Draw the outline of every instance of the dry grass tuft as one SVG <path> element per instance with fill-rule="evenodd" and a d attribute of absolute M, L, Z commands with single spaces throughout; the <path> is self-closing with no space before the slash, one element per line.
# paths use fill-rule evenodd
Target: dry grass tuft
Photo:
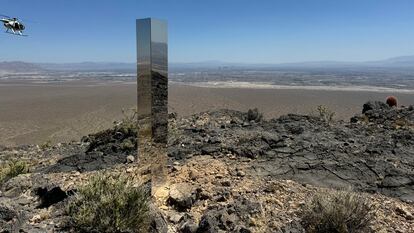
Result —
<path fill-rule="evenodd" d="M 69 202 L 67 208 L 67 212 L 71 219 L 70 223 L 71 227 L 84 232 L 147 232 L 149 224 L 149 206 L 150 198 L 148 193 L 141 187 L 135 187 L 132 179 L 124 175 L 115 175 L 99 174 L 94 176 L 90 179 L 89 183 L 79 189 L 77 193 Z"/>
<path fill-rule="evenodd" d="M 313 199 L 307 204 L 305 206 L 301 214 L 302 218 L 302 224 L 308 233 L 354 233 L 367 232 L 369 229 L 369 225 L 373 218 L 370 213 L 373 208 L 370 204 L 368 199 L 365 195 L 353 192 L 343 191 L 326 191 L 315 195 Z"/>

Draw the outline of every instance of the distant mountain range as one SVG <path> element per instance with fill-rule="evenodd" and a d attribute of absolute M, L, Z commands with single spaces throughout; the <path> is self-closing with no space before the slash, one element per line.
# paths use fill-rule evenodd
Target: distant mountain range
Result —
<path fill-rule="evenodd" d="M 217 61 L 211 61 L 188 63 L 170 63 L 169 65 L 170 69 L 201 69 L 234 68 L 315 68 L 387 68 L 403 68 L 414 69 L 414 56 L 401 56 L 378 61 L 358 62 L 319 61 L 290 63 L 272 64 L 233 63 Z M 49 70 L 62 71 L 127 71 L 134 72 L 136 69 L 136 63 L 104 62 L 92 62 L 70 63 L 31 63 L 16 61 L 11 62 L 0 62 L 0 72 L 22 73 L 29 72 L 40 72 Z"/>
<path fill-rule="evenodd" d="M 13 62 L 0 62 L 0 72 L 9 73 L 30 73 L 39 72 L 43 71 L 43 68 L 34 63 L 30 63 L 15 61 L 11 61 Z"/>
<path fill-rule="evenodd" d="M 35 64 L 43 69 L 50 70 L 64 70 L 69 71 L 73 70 L 84 71 L 86 70 L 99 71 L 124 70 L 135 70 L 135 63 L 131 63 L 111 62 L 82 62 L 80 63 L 36 63 L 38 64 Z"/>

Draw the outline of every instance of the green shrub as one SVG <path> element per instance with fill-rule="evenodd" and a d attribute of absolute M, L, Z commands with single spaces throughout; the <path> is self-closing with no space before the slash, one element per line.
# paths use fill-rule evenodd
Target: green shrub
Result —
<path fill-rule="evenodd" d="M 4 165 L 0 168 L 0 184 L 2 184 L 6 182 L 10 179 L 19 175 L 20 174 L 28 173 L 29 171 L 27 163 L 23 161 L 12 161 Z"/>
<path fill-rule="evenodd" d="M 263 118 L 263 114 L 259 112 L 260 111 L 256 108 L 252 109 L 249 109 L 247 113 L 247 120 L 250 121 L 260 122 Z"/>
<path fill-rule="evenodd" d="M 129 109 L 122 109 L 123 118 L 120 125 L 123 129 L 128 131 L 129 130 L 136 131 L 137 129 L 138 116 L 136 108 L 131 108 Z"/>
<path fill-rule="evenodd" d="M 303 212 L 301 213 L 302 219 L 302 224 L 308 233 L 350 233 L 367 232 L 370 223 L 372 219 L 372 215 L 370 214 L 372 207 L 369 203 L 369 201 L 365 195 L 356 193 L 344 191 L 334 191 L 328 192 L 326 191 L 319 194 L 316 194 L 310 202 L 304 206 Z"/>
<path fill-rule="evenodd" d="M 67 208 L 67 212 L 70 217 L 70 223 L 71 227 L 79 231 L 88 232 L 94 231 L 99 232 L 147 232 L 149 223 L 149 195 L 140 187 L 134 187 L 131 179 L 124 175 L 118 175 L 114 176 L 103 174 L 99 174 L 92 177 L 88 184 L 80 188 L 77 193 L 68 203 Z"/>
<path fill-rule="evenodd" d="M 121 144 L 120 146 L 123 151 L 129 151 L 134 150 L 136 149 L 136 145 L 130 140 L 129 139 L 125 139 Z"/>
<path fill-rule="evenodd" d="M 323 105 L 319 105 L 316 110 L 317 112 L 317 116 L 322 120 L 328 123 L 332 122 L 334 118 L 335 114 L 335 112 L 331 111 L 328 107 Z"/>
<path fill-rule="evenodd" d="M 52 147 L 52 143 L 50 139 L 48 140 L 39 146 L 41 150 L 45 150 Z"/>

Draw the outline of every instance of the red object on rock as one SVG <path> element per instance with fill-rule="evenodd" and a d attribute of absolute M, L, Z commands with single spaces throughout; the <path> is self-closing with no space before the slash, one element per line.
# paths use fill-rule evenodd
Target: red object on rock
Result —
<path fill-rule="evenodd" d="M 393 96 L 389 96 L 388 98 L 387 96 L 386 103 L 391 107 L 396 107 L 397 105 L 397 98 Z"/>

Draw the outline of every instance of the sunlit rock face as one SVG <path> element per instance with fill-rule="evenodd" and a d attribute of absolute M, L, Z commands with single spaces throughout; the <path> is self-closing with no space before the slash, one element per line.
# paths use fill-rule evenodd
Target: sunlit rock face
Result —
<path fill-rule="evenodd" d="M 167 22 L 148 18 L 137 20 L 137 71 L 138 135 L 138 160 L 141 165 L 147 166 L 151 169 L 152 177 L 152 186 L 162 185 L 165 179 L 165 167 L 167 159 L 167 153 L 166 148 L 168 140 L 168 68 Z"/>

